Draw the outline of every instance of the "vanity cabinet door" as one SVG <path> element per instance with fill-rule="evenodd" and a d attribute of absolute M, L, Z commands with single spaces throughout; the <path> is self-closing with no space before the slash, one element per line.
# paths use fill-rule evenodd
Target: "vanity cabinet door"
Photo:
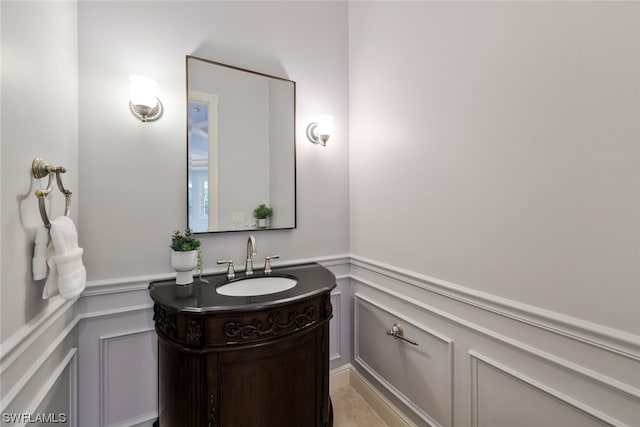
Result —
<path fill-rule="evenodd" d="M 197 381 L 205 375 L 206 365 L 206 359 L 204 354 L 196 354 L 187 352 L 173 344 L 159 339 L 158 351 L 159 375 L 159 413 L 160 427 L 204 426 L 207 415 L 206 385 L 204 381 Z"/>
<path fill-rule="evenodd" d="M 326 426 L 328 422 L 328 393 L 322 393 L 325 377 L 329 374 L 324 368 L 322 345 L 324 325 L 293 337 L 288 337 L 247 349 L 220 352 L 215 356 L 218 368 L 216 382 L 210 383 L 215 390 L 210 394 L 216 394 L 219 407 L 216 409 L 217 427 L 267 427 L 280 426 L 297 427 Z"/>

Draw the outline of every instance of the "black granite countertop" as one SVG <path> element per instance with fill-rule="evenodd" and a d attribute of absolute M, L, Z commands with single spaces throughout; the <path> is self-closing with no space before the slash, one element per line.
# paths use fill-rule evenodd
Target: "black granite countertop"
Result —
<path fill-rule="evenodd" d="M 224 274 L 202 276 L 210 283 L 201 282 L 195 275 L 193 284 L 186 287 L 176 285 L 174 280 L 155 281 L 150 283 L 149 288 L 151 297 L 155 303 L 175 312 L 199 313 L 226 312 L 248 312 L 304 300 L 330 291 L 336 287 L 335 275 L 328 269 L 316 263 L 310 263 L 281 267 L 275 267 L 269 277 L 288 277 L 296 279 L 298 283 L 291 289 L 284 291 L 270 294 L 255 296 L 227 296 L 216 293 L 216 288 L 225 284 L 245 278 L 244 272 L 237 272 L 234 280 L 228 280 Z M 250 278 L 265 276 L 262 271 L 256 271 Z"/>

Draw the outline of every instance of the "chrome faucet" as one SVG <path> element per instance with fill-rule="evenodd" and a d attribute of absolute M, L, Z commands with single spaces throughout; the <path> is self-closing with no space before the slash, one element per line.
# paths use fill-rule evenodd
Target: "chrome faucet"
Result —
<path fill-rule="evenodd" d="M 253 269 L 252 256 L 257 254 L 256 242 L 253 235 L 249 235 L 247 242 L 246 262 L 245 267 L 245 275 L 250 276 L 248 275 L 253 275 Z"/>

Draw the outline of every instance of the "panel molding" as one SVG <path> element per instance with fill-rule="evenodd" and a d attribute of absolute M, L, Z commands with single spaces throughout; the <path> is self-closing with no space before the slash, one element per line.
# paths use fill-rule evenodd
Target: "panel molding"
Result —
<path fill-rule="evenodd" d="M 448 413 L 450 426 L 453 424 L 454 412 L 454 358 L 453 347 L 454 343 L 452 339 L 427 327 L 420 323 L 384 305 L 358 293 L 354 293 L 354 361 L 366 371 L 391 393 L 417 415 L 431 426 L 436 427 L 443 427 L 443 426 L 383 377 L 374 369 L 360 356 L 359 343 L 359 329 L 360 324 L 359 313 L 359 306 L 358 301 L 363 301 L 409 324 L 440 341 L 447 346 L 448 360 L 447 371 L 448 369 L 448 387 L 447 394 L 449 410 Z"/>
<path fill-rule="evenodd" d="M 79 367 L 78 354 L 77 348 L 73 355 L 70 368 L 70 376 L 69 380 L 70 384 L 70 404 L 69 408 L 71 420 L 69 427 L 79 427 Z"/>
<path fill-rule="evenodd" d="M 11 388 L 5 393 L 0 402 L 0 412 L 5 412 L 6 408 L 10 405 L 47 361 L 53 353 L 57 351 L 60 346 L 68 336 L 73 329 L 77 326 L 78 320 L 77 315 L 71 322 L 67 324 L 63 330 L 34 362 Z M 32 347 L 29 346 L 21 350 L 21 354 L 23 354 Z M 55 320 L 42 327 L 51 326 Z M 6 368 L 12 367 L 10 363 Z"/>
<path fill-rule="evenodd" d="M 28 350 L 63 314 L 73 307 L 78 298 L 71 300 L 64 300 L 59 295 L 51 299 L 51 303 L 33 320 L 23 326 L 6 340 L 0 344 L 0 374 L 10 367 L 12 363 Z"/>
<path fill-rule="evenodd" d="M 449 282 L 351 254 L 351 264 L 369 271 L 448 298 L 480 309 L 578 341 L 585 343 L 636 361 L 640 361 L 640 337 L 634 334 L 586 321 L 566 315 L 482 292 Z M 352 273 L 351 278 L 360 281 L 366 280 Z"/>
<path fill-rule="evenodd" d="M 69 351 L 47 379 L 38 393 L 27 407 L 26 413 L 34 414 L 56 382 L 62 375 L 67 366 L 69 367 L 69 410 L 68 417 L 69 427 L 78 427 L 78 374 L 78 348 L 74 347 Z"/>
<path fill-rule="evenodd" d="M 551 354 L 545 351 L 506 336 L 461 318 L 422 302 L 357 276 L 352 276 L 353 280 L 364 285 L 377 290 L 429 313 L 466 328 L 491 339 L 506 345 L 526 354 L 532 356 L 580 376 L 595 384 L 606 388 L 637 403 L 640 399 L 640 389 L 560 357 Z"/>
<path fill-rule="evenodd" d="M 123 422 L 116 424 L 108 424 L 108 417 L 109 401 L 108 397 L 109 387 L 109 344 L 113 341 L 127 337 L 149 333 L 155 333 L 155 329 L 151 328 L 145 328 L 143 329 L 134 329 L 120 332 L 115 334 L 103 335 L 99 336 L 99 382 L 100 386 L 99 391 L 99 409 L 100 427 L 110 427 L 124 425 Z M 154 417 L 157 417 L 157 413 L 153 414 L 149 413 L 135 418 L 133 421 L 138 424 Z"/>
<path fill-rule="evenodd" d="M 318 262 L 327 267 L 333 267 L 342 290 L 331 294 L 337 331 L 348 336 L 351 323 L 351 317 L 342 319 L 342 311 L 355 305 L 346 303 L 351 296 L 349 282 L 379 291 L 385 295 L 482 336 L 565 371 L 592 382 L 594 386 L 614 392 L 619 396 L 632 402 L 640 402 L 640 389 L 591 369 L 533 346 L 477 324 L 427 303 L 399 291 L 397 286 L 385 286 L 389 279 L 397 281 L 399 286 L 407 285 L 423 290 L 425 295 L 432 293 L 520 324 L 535 328 L 635 361 L 640 361 L 640 340 L 638 336 L 505 299 L 493 295 L 481 293 L 467 288 L 357 256 L 338 255 L 309 259 L 297 259 L 279 265 L 286 265 L 307 262 Z M 42 375 L 39 370 L 72 332 L 87 319 L 97 322 L 151 309 L 153 305 L 140 297 L 147 292 L 149 281 L 170 278 L 172 274 L 153 275 L 92 281 L 78 300 L 63 300 L 57 297 L 34 319 L 0 344 L 0 375 L 17 378 L 3 394 L 0 409 L 8 408 L 26 385 L 29 389 L 34 385 L 28 382 L 38 373 L 38 386 L 45 390 L 49 381 L 40 386 Z M 329 355 L 334 364 L 348 362 L 351 350 L 339 336 L 335 351 Z M 579 402 L 574 402 L 576 407 L 585 406 L 585 412 L 612 425 L 625 425 Z M 379 381 L 360 357 L 355 351 L 353 363 Z M 158 415 L 148 413 L 122 423 L 145 423 L 147 418 Z M 542 384 L 540 390 L 563 397 L 561 393 Z M 122 331 L 123 335 L 139 332 L 149 332 L 154 329 Z M 515 371 L 513 378 L 518 379 L 532 380 Z M 100 404 L 104 405 L 104 392 L 100 383 Z M 465 388 L 462 396 L 470 396 L 471 391 Z M 477 359 L 469 369 L 477 369 Z M 104 358 L 102 346 L 97 355 Z M 77 395 L 70 403 L 77 406 Z M 206 274 L 223 272 L 211 269 Z M 77 376 L 71 384 L 77 388 Z M 396 313 L 404 321 L 413 322 Z M 43 341 L 52 343 L 45 348 Z M 30 365 L 23 369 L 27 359 Z M 469 366 L 462 365 L 465 371 Z"/>
<path fill-rule="evenodd" d="M 336 322 L 336 329 L 338 336 L 336 341 L 336 348 L 334 352 L 329 355 L 330 361 L 336 360 L 341 358 L 341 335 L 340 331 L 342 331 L 341 312 L 341 302 L 342 292 L 339 291 L 331 294 L 332 305 L 333 307 L 332 314 L 333 312 L 333 318 Z"/>
<path fill-rule="evenodd" d="M 526 385 L 577 412 L 598 422 L 604 423 L 609 426 L 618 427 L 631 427 L 589 406 L 527 376 L 478 352 L 472 350 L 468 352 L 470 360 L 470 382 L 469 397 L 470 401 L 469 410 L 470 427 L 478 427 L 478 368 L 479 364 L 483 364 L 514 380 Z"/>

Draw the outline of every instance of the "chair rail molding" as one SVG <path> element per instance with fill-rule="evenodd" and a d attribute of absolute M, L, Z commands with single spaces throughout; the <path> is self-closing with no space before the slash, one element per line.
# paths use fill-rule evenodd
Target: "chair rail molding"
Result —
<path fill-rule="evenodd" d="M 513 320 L 540 328 L 556 334 L 613 352 L 636 361 L 640 361 L 640 336 L 538 307 L 518 302 L 435 278 L 351 254 L 351 266 L 358 268 L 398 281 L 416 288 L 428 291 L 445 297 Z M 363 280 L 360 276 L 352 270 L 351 278 L 357 280 Z"/>

